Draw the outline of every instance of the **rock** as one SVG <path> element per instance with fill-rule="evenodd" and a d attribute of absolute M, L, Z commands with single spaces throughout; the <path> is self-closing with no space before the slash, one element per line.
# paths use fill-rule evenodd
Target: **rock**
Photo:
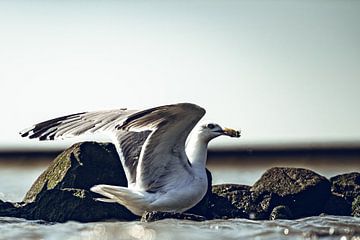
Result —
<path fill-rule="evenodd" d="M 353 173 L 348 173 L 335 176 L 331 178 L 330 179 L 332 185 L 331 188 L 332 192 L 333 192 L 344 197 L 349 203 L 352 203 L 355 198 L 360 195 L 360 173 L 356 172 L 351 172 Z"/>
<path fill-rule="evenodd" d="M 252 207 L 254 210 L 251 216 L 251 219 L 270 219 L 270 215 L 273 209 L 280 205 L 279 196 L 273 193 L 266 193 L 259 195 L 256 193 L 252 192 Z"/>
<path fill-rule="evenodd" d="M 205 217 L 193 214 L 187 213 L 177 213 L 165 212 L 154 211 L 150 212 L 145 212 L 142 217 L 141 220 L 143 222 L 151 222 L 166 219 L 170 218 L 177 219 L 187 220 L 198 221 L 205 221 L 206 219 Z"/>
<path fill-rule="evenodd" d="M 355 217 L 360 217 L 360 196 L 357 196 L 352 203 L 352 211 L 351 215 Z"/>
<path fill-rule="evenodd" d="M 124 207 L 118 204 L 99 202 L 93 199 L 100 196 L 89 191 L 92 186 L 98 184 L 108 184 L 122 186 L 127 186 L 127 181 L 120 161 L 113 144 L 101 144 L 93 142 L 85 142 L 76 144 L 61 153 L 39 177 L 25 196 L 24 202 L 16 204 L 7 208 L 0 208 L 0 216 L 6 216 L 19 217 L 29 219 L 38 219 L 56 222 L 64 222 L 70 220 L 85 222 L 104 220 L 109 219 L 130 220 L 139 219 L 134 215 Z"/>
<path fill-rule="evenodd" d="M 17 213 L 17 209 L 16 204 L 8 202 L 3 202 L 5 201 L 0 200 L 0 216 L 15 217 L 16 213 Z"/>
<path fill-rule="evenodd" d="M 214 185 L 212 189 L 213 193 L 213 204 L 212 211 L 216 218 L 239 218 L 262 219 L 267 219 L 264 213 L 262 208 L 254 203 L 252 194 L 250 190 L 250 186 L 235 184 L 221 184 L 219 185 Z M 224 205 L 226 207 L 220 207 Z"/>
<path fill-rule="evenodd" d="M 252 186 L 251 191 L 254 191 L 255 198 L 259 202 L 264 200 L 264 196 L 268 198 L 267 202 L 272 204 L 267 204 L 269 208 L 281 205 L 285 205 L 289 207 L 295 219 L 296 218 L 318 215 L 322 212 L 324 204 L 330 195 L 330 182 L 324 177 L 310 170 L 298 168 L 288 168 L 277 167 L 267 170 L 257 182 Z"/>
<path fill-rule="evenodd" d="M 210 215 L 209 219 L 220 219 L 239 218 L 247 218 L 248 215 L 241 210 L 237 208 L 229 201 L 226 197 L 218 195 L 215 193 L 213 193 L 210 198 L 209 202 L 209 206 L 208 210 Z"/>
<path fill-rule="evenodd" d="M 351 203 L 350 203 L 342 196 L 335 193 L 332 193 L 329 198 L 325 203 L 323 212 L 326 214 L 332 215 L 336 215 L 349 216 L 351 213 Z"/>
<path fill-rule="evenodd" d="M 330 178 L 331 184 L 331 189 L 334 195 L 336 195 L 338 199 L 336 203 L 331 204 L 333 211 L 328 214 L 341 215 L 345 215 L 360 216 L 359 198 L 360 194 L 360 173 L 356 172 L 349 173 L 338 175 Z M 328 203 L 324 209 L 328 210 Z M 327 213 L 330 211 L 324 211 Z"/>
<path fill-rule="evenodd" d="M 65 222 L 69 220 L 83 222 L 89 222 L 113 219 L 122 220 L 134 220 L 139 218 L 124 207 L 119 204 L 106 203 L 97 201 L 94 201 L 96 194 L 83 189 L 63 188 L 65 189 L 56 189 L 46 190 L 40 193 L 34 202 L 27 204 L 21 208 L 20 217 L 28 219 L 40 219 L 53 222 Z"/>
<path fill-rule="evenodd" d="M 0 211 L 3 209 L 15 208 L 14 204 L 9 202 L 5 202 L 1 200 L 0 201 Z"/>
<path fill-rule="evenodd" d="M 118 155 L 113 144 L 108 143 L 84 142 L 75 144 L 61 153 L 39 177 L 34 183 L 24 198 L 24 202 L 32 202 L 43 188 L 48 189 L 58 189 L 71 188 L 88 190 L 93 186 L 97 184 L 105 184 L 121 186 L 127 186 L 127 180 Z"/>
<path fill-rule="evenodd" d="M 249 192 L 251 187 L 252 186 L 237 184 L 220 184 L 212 186 L 212 190 L 214 194 L 215 193 L 219 195 L 226 194 L 231 193 L 229 192 L 245 193 Z M 236 201 L 236 197 L 231 199 L 235 204 Z M 234 194 L 233 196 L 235 196 Z"/>
<path fill-rule="evenodd" d="M 283 219 L 292 219 L 293 217 L 293 215 L 289 207 L 287 206 L 281 205 L 276 207 L 272 210 L 272 211 L 270 215 L 270 220 Z"/>

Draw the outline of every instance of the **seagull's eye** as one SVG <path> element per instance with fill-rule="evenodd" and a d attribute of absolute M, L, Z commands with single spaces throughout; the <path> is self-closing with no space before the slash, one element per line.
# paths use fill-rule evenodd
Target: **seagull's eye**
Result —
<path fill-rule="evenodd" d="M 215 128 L 215 125 L 210 123 L 210 124 L 207 125 L 207 128 L 211 129 Z"/>

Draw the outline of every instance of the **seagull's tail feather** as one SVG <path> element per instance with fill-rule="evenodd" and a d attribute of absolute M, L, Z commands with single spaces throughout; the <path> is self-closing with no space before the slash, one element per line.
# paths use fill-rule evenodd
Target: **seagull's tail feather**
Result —
<path fill-rule="evenodd" d="M 90 190 L 106 197 L 107 198 L 98 198 L 95 200 L 106 202 L 116 202 L 126 207 L 132 212 L 137 215 L 142 215 L 142 213 L 146 210 L 145 207 L 148 204 L 143 194 L 137 191 L 124 187 L 109 185 L 94 185 Z M 144 206 L 143 210 L 142 206 Z"/>

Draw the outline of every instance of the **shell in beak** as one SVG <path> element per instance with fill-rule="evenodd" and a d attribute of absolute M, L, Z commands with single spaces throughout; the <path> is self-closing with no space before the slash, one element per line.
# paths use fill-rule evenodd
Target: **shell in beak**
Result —
<path fill-rule="evenodd" d="M 241 131 L 239 131 L 232 129 L 228 128 L 224 128 L 223 130 L 223 134 L 231 137 L 235 137 L 239 138 L 241 135 Z"/>

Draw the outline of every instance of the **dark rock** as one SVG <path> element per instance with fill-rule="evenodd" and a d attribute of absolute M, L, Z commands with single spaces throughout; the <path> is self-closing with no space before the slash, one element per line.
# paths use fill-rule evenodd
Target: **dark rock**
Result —
<path fill-rule="evenodd" d="M 227 200 L 226 208 L 227 212 L 217 210 L 218 216 L 222 214 L 226 216 L 229 215 L 232 217 L 253 219 L 254 220 L 262 220 L 269 219 L 270 214 L 273 208 L 277 206 L 279 196 L 273 193 L 268 193 L 260 195 L 255 194 L 251 190 L 250 186 L 234 184 L 222 184 L 213 186 L 213 193 L 223 202 L 219 202 L 219 200 L 215 201 L 215 205 L 214 209 L 218 209 L 220 206 L 225 204 L 225 200 Z M 228 203 L 229 203 L 238 210 L 236 211 L 233 210 Z"/>
<path fill-rule="evenodd" d="M 356 172 L 351 172 L 353 173 L 348 173 L 340 175 L 335 176 L 331 178 L 330 179 L 332 185 L 331 188 L 332 192 L 342 196 L 350 203 L 352 203 L 355 198 L 360 195 L 360 173 Z"/>
<path fill-rule="evenodd" d="M 329 198 L 325 203 L 323 212 L 330 215 L 336 215 L 349 216 L 351 213 L 351 203 L 348 202 L 343 196 L 332 193 Z"/>
<path fill-rule="evenodd" d="M 210 198 L 209 201 L 209 206 L 208 210 L 210 215 L 209 219 L 220 219 L 239 218 L 247 218 L 248 216 L 246 213 L 239 209 L 230 202 L 226 197 L 218 195 L 215 193 L 213 193 Z"/>
<path fill-rule="evenodd" d="M 249 192 L 251 188 L 251 186 L 238 184 L 219 184 L 217 185 L 213 185 L 212 187 L 212 191 L 217 194 L 222 195 L 220 194 L 225 194 L 231 192 Z"/>
<path fill-rule="evenodd" d="M 131 220 L 138 219 L 138 217 L 134 215 L 124 207 L 119 204 L 106 203 L 93 200 L 96 194 L 83 189 L 52 189 L 44 191 L 39 194 L 34 202 L 27 204 L 20 209 L 20 217 L 28 219 L 40 219 L 53 222 L 65 222 L 69 220 L 84 222 L 88 222 L 112 219 L 123 220 Z"/>
<path fill-rule="evenodd" d="M 97 184 L 105 184 L 121 186 L 127 186 L 127 180 L 118 155 L 113 144 L 109 143 L 84 142 L 75 144 L 61 153 L 39 177 L 34 183 L 24 198 L 24 202 L 32 202 L 40 191 L 45 187 L 45 189 L 57 189 L 72 188 L 88 190 L 93 186 Z"/>
<path fill-rule="evenodd" d="M 293 217 L 293 215 L 289 207 L 287 206 L 281 205 L 276 207 L 272 210 L 272 211 L 270 215 L 270 220 L 283 219 L 292 219 Z"/>
<path fill-rule="evenodd" d="M 351 215 L 355 217 L 360 217 L 360 196 L 357 196 L 352 203 L 352 211 Z"/>
<path fill-rule="evenodd" d="M 338 202 L 331 204 L 333 211 L 329 213 L 329 210 L 324 212 L 327 213 L 337 215 L 347 215 L 360 216 L 359 198 L 360 194 L 360 173 L 356 172 L 351 172 L 353 173 L 348 173 L 335 176 L 331 178 L 330 177 L 332 194 L 337 196 Z M 324 209 L 328 210 L 328 203 Z M 334 201 L 331 198 L 329 199 Z"/>
<path fill-rule="evenodd" d="M 5 202 L 1 200 L 0 201 L 0 210 L 4 209 L 15 208 L 14 204 L 9 202 Z"/>
<path fill-rule="evenodd" d="M 0 201 L 0 216 L 15 217 L 15 216 L 17 212 L 17 208 L 15 203 L 5 202 L 1 200 Z"/>
<path fill-rule="evenodd" d="M 285 205 L 289 207 L 295 218 L 317 215 L 321 213 L 324 205 L 330 194 L 330 182 L 324 177 L 310 170 L 298 168 L 285 168 L 275 167 L 266 171 L 259 180 L 255 183 L 251 189 L 254 192 L 255 198 L 258 202 L 264 200 L 263 196 L 267 196 L 270 201 L 268 207 L 281 205 Z"/>
<path fill-rule="evenodd" d="M 220 184 L 218 185 L 214 185 L 212 188 L 212 192 L 217 195 L 223 197 L 224 197 L 233 205 L 237 208 L 247 210 L 248 205 L 249 203 L 249 199 L 251 194 L 250 190 L 250 186 L 237 184 Z"/>
<path fill-rule="evenodd" d="M 93 199 L 100 196 L 89 191 L 92 186 L 98 184 L 108 184 L 122 186 L 127 186 L 127 181 L 120 161 L 113 144 L 101 144 L 93 142 L 86 142 L 76 144 L 61 153 L 41 175 L 35 182 L 24 198 L 24 202 L 11 205 L 4 203 L 0 203 L 0 216 L 4 216 L 19 217 L 29 219 L 39 219 L 56 222 L 64 222 L 70 220 L 85 222 L 104 220 L 108 219 L 131 220 L 139 218 L 124 207 L 118 204 L 99 202 Z M 7 204 L 8 208 L 1 208 L 3 204 Z"/>
<path fill-rule="evenodd" d="M 205 217 L 193 214 L 187 213 L 177 213 L 165 212 L 154 211 L 150 212 L 145 212 L 142 217 L 141 220 L 143 222 L 151 222 L 166 219 L 170 218 L 177 219 L 187 220 L 198 221 L 205 221 L 206 219 Z"/>
<path fill-rule="evenodd" d="M 212 189 L 213 193 L 213 204 L 212 211 L 216 218 L 232 218 L 236 217 L 240 218 L 261 219 L 267 219 L 266 215 L 261 207 L 261 206 L 254 204 L 253 198 L 252 194 L 250 190 L 250 186 L 235 184 L 221 184 L 219 185 L 214 185 Z M 227 206 L 222 208 L 221 206 Z"/>

